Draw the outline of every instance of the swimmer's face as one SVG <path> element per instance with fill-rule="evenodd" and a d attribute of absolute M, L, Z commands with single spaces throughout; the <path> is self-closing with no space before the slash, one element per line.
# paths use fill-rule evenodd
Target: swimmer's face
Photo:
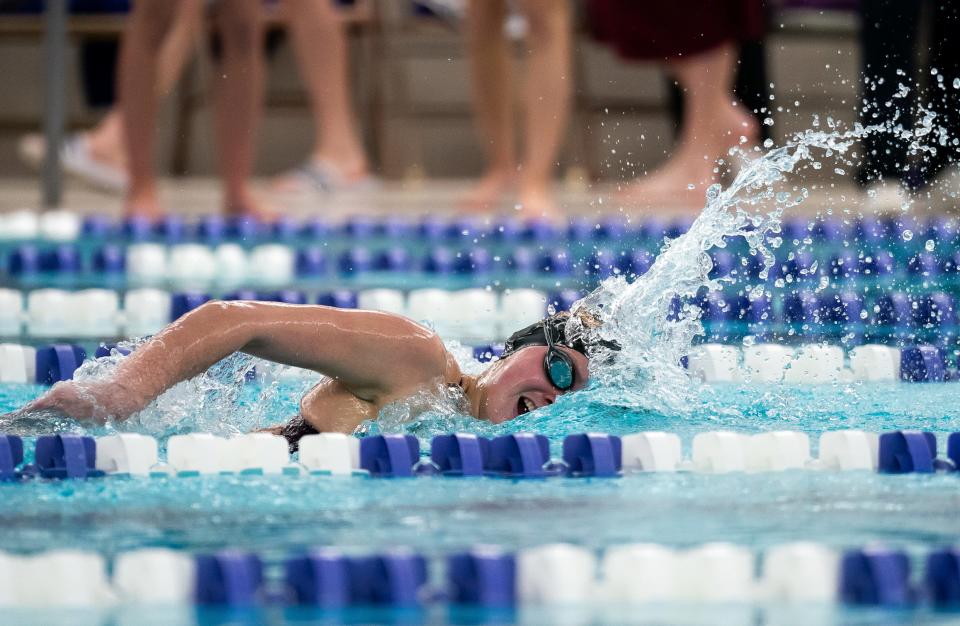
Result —
<path fill-rule="evenodd" d="M 531 411 L 553 403 L 558 395 L 585 388 L 588 378 L 588 358 L 579 352 L 562 346 L 556 346 L 570 357 L 575 367 L 573 387 L 565 392 L 558 390 L 547 377 L 543 364 L 547 351 L 547 346 L 528 346 L 491 365 L 478 379 L 478 389 L 480 393 L 478 418 L 495 423 L 501 423 Z"/>

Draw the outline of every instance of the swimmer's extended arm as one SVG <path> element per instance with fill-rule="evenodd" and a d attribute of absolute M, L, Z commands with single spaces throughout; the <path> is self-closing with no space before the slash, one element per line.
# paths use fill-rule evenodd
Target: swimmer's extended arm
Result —
<path fill-rule="evenodd" d="M 27 409 L 58 408 L 77 418 L 125 417 L 141 409 L 171 386 L 201 373 L 218 361 L 238 351 L 285 364 L 314 370 L 336 380 L 360 399 L 371 402 L 443 374 L 448 361 L 442 343 L 435 334 L 407 319 L 395 315 L 366 311 L 352 311 L 320 306 L 302 306 L 246 301 L 222 302 L 216 301 L 205 304 L 167 327 L 121 362 L 109 381 L 99 381 L 103 386 L 84 382 L 79 390 L 66 387 L 66 391 L 48 394 L 31 405 Z M 90 397 L 73 398 L 80 391 Z"/>

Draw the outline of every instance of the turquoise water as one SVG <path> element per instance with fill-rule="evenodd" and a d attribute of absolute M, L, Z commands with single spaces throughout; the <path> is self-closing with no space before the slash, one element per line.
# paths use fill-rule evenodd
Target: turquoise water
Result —
<path fill-rule="evenodd" d="M 916 574 L 927 549 L 956 542 L 960 531 L 960 477 L 953 475 L 880 475 L 867 472 L 792 471 L 760 474 L 632 474 L 619 479 L 564 479 L 525 481 L 439 478 L 377 479 L 306 476 L 217 476 L 170 478 L 111 478 L 82 481 L 38 481 L 0 486 L 0 550 L 24 553 L 71 546 L 110 555 L 139 547 L 161 546 L 194 551 L 238 547 L 261 552 L 268 565 L 305 546 L 329 545 L 360 553 L 397 545 L 409 545 L 434 559 L 433 582 L 439 590 L 442 556 L 481 542 L 519 548 L 561 540 L 600 549 L 616 544 L 648 541 L 682 548 L 710 541 L 730 541 L 759 550 L 786 541 L 811 540 L 842 548 L 878 541 L 904 548 L 914 556 Z M 680 433 L 686 447 L 695 433 L 710 429 L 760 430 L 793 429 L 809 433 L 815 445 L 819 432 L 839 428 L 960 430 L 960 387 L 954 384 L 873 385 L 855 384 L 814 387 L 735 385 L 701 388 L 701 406 L 684 418 L 582 403 L 583 396 L 568 396 L 554 407 L 497 427 L 470 420 L 427 416 L 406 428 L 427 443 L 431 435 L 454 428 L 488 435 L 532 429 L 550 435 L 555 454 L 564 434 L 586 430 L 624 433 L 657 428 Z M 5 616 L 16 624 L 63 624 L 446 623 L 608 624 L 957 624 L 957 614 L 795 607 L 643 607 L 594 606 L 558 609 L 536 608 L 492 615 L 433 607 L 423 611 L 355 611 L 331 615 L 302 610 L 232 611 L 125 607 L 115 611 L 18 611 Z M 233 418 L 211 423 L 197 413 L 182 415 L 183 430 L 214 423 L 224 433 L 282 421 L 294 411 L 302 384 L 290 384 L 269 391 L 249 382 L 238 395 Z M 0 386 L 0 410 L 13 409 L 42 390 L 38 386 Z M 177 432 L 175 427 L 138 424 L 137 428 L 161 437 Z"/>
<path fill-rule="evenodd" d="M 310 476 L 221 476 L 182 478 L 112 478 L 84 481 L 41 481 L 0 485 L 0 549 L 20 553 L 67 546 L 113 553 L 143 546 L 167 546 L 192 550 L 241 547 L 279 556 L 306 545 L 332 545 L 363 550 L 403 543 L 435 556 L 479 542 L 521 547 L 557 540 L 597 547 L 640 541 L 682 546 L 723 540 L 758 548 L 803 538 L 842 547 L 880 540 L 917 551 L 955 541 L 960 533 L 960 484 L 956 475 L 887 476 L 863 472 L 791 472 L 758 474 L 702 475 L 689 473 L 628 475 L 620 479 L 563 479 L 540 481 L 432 478 L 396 480 Z M 792 429 L 809 433 L 814 444 L 821 431 L 852 427 L 876 431 L 898 428 L 929 429 L 941 434 L 960 430 L 960 387 L 951 384 L 851 385 L 808 387 L 738 385 L 702 388 L 703 406 L 685 418 L 580 404 L 574 394 L 549 411 L 541 411 L 497 427 L 464 418 L 456 422 L 426 417 L 407 428 L 421 436 L 425 450 L 430 436 L 455 428 L 489 435 L 530 429 L 550 435 L 555 450 L 564 435 L 587 430 L 625 433 L 655 429 L 680 433 L 686 447 L 697 431 L 724 429 L 745 431 Z M 251 415 L 261 416 L 260 425 L 283 421 L 295 407 L 294 396 L 276 393 L 265 408 L 249 399 L 263 397 L 258 386 L 250 383 L 238 402 L 236 427 L 254 427 Z M 33 386 L 0 387 L 0 409 L 9 410 L 40 391 Z"/>

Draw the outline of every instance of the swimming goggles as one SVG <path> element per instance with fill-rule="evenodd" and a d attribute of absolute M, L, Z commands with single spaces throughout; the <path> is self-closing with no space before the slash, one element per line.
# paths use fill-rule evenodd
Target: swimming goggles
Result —
<path fill-rule="evenodd" d="M 560 391 L 567 391 L 573 387 L 575 380 L 575 368 L 572 359 L 554 343 L 552 324 L 543 324 L 543 328 L 547 349 L 543 364 L 547 379 Z"/>

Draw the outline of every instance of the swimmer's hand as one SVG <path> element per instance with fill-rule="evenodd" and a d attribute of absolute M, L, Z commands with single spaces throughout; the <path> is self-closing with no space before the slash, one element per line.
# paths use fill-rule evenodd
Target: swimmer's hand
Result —
<path fill-rule="evenodd" d="M 101 381 L 66 381 L 58 383 L 47 393 L 24 407 L 22 412 L 56 411 L 82 422 L 104 423 L 110 419 L 125 419 L 143 408 L 144 404 L 143 400 L 123 386 L 111 380 Z"/>

